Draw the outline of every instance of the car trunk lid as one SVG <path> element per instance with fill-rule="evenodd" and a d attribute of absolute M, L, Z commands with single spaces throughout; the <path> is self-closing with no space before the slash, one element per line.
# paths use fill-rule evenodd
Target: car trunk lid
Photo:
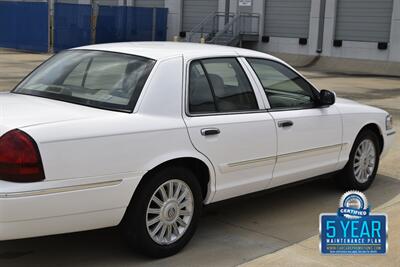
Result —
<path fill-rule="evenodd" d="M 22 128 L 31 126 L 58 122 L 90 118 L 101 116 L 109 116 L 118 112 L 98 109 L 51 99 L 19 94 L 9 93 L 0 93 L 0 136 L 11 129 Z"/>

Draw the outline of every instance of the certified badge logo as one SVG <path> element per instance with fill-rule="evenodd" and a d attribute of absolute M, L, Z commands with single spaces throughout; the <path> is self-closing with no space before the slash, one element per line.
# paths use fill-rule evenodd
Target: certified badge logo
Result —
<path fill-rule="evenodd" d="M 367 199 L 363 193 L 356 191 L 349 191 L 344 194 L 341 198 L 339 202 L 339 206 L 338 213 L 339 216 L 343 216 L 349 219 L 358 219 L 364 216 L 365 216 L 369 215 L 369 211 Z"/>
<path fill-rule="evenodd" d="M 322 254 L 386 254 L 387 248 L 387 218 L 386 214 L 370 213 L 370 208 L 366 196 L 362 193 L 358 191 L 349 191 L 342 196 L 339 202 L 339 207 L 337 213 L 328 213 L 320 215 L 320 250 Z"/>

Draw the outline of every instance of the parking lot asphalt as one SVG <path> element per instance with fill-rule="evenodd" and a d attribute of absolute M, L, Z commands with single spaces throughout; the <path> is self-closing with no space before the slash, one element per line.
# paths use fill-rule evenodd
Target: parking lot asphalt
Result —
<path fill-rule="evenodd" d="M 321 179 L 282 189 L 266 191 L 214 204 L 206 208 L 194 238 L 182 252 L 169 258 L 157 260 L 147 259 L 129 250 L 120 236 L 117 228 L 113 228 L 38 238 L 0 242 L 0 266 L 162 266 L 234 266 L 242 264 L 251 266 L 400 266 L 399 240 L 400 226 L 400 137 L 400 78 L 361 75 L 357 76 L 329 73 L 324 73 L 302 69 L 301 72 L 313 82 L 318 88 L 334 90 L 338 96 L 348 98 L 383 108 L 390 112 L 394 118 L 395 126 L 398 130 L 395 143 L 388 155 L 382 160 L 375 182 L 366 194 L 373 209 L 389 213 L 389 251 L 386 256 L 338 257 L 326 257 L 319 255 L 318 244 L 318 215 L 324 212 L 335 212 L 340 197 L 343 192 L 336 188 L 331 179 Z M 43 54 L 30 54 L 0 49 L 0 91 L 10 90 L 25 75 L 50 55 Z"/>

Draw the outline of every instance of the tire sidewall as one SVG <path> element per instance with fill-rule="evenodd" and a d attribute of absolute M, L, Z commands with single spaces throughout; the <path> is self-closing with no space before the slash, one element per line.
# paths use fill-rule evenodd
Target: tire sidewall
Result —
<path fill-rule="evenodd" d="M 128 208 L 124 221 L 125 234 L 127 235 L 129 241 L 133 247 L 146 255 L 155 258 L 160 258 L 170 256 L 180 251 L 191 239 L 197 227 L 197 223 L 201 215 L 202 203 L 202 197 L 201 188 L 198 181 L 193 173 L 188 169 L 180 167 L 167 167 L 142 179 L 146 179 L 135 194 Z M 193 215 L 189 226 L 181 237 L 173 243 L 168 245 L 159 245 L 149 235 L 146 224 L 146 215 L 148 204 L 154 193 L 161 185 L 170 180 L 179 179 L 188 185 L 192 192 L 194 203 Z"/>
<path fill-rule="evenodd" d="M 374 132 L 370 131 L 362 131 L 357 137 L 353 146 L 350 154 L 349 161 L 345 168 L 348 179 L 347 181 L 349 186 L 353 189 L 362 191 L 368 189 L 374 180 L 379 166 L 380 151 L 378 137 Z M 354 171 L 354 160 L 356 152 L 360 144 L 365 140 L 369 140 L 373 143 L 376 155 L 375 160 L 375 165 L 372 174 L 369 178 L 365 183 L 358 182 L 355 176 Z"/>

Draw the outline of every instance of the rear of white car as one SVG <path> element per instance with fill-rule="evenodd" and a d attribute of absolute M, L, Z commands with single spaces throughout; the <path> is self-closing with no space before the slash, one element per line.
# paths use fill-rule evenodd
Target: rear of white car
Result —
<path fill-rule="evenodd" d="M 0 139 L 0 239 L 4 240 L 70 232 L 105 227 L 118 224 L 120 219 L 141 176 L 139 173 L 95 177 L 79 174 L 81 167 L 74 164 L 67 158 L 76 158 L 83 153 L 80 147 L 66 141 L 65 148 L 56 147 L 64 141 L 56 141 L 52 138 L 51 129 L 58 132 L 61 137 L 66 129 L 59 125 L 72 124 L 85 121 L 118 118 L 118 113 L 85 107 L 57 101 L 15 94 L 0 94 L 0 100 L 2 107 L 2 135 Z M 81 165 L 89 166 L 94 157 L 83 159 Z M 77 174 L 72 176 L 66 175 L 66 168 Z M 53 165 L 61 166 L 57 171 L 52 169 Z M 37 129 L 47 129 L 38 132 Z"/>
<path fill-rule="evenodd" d="M 3 135 L 0 140 L 11 146 L 9 135 L 14 143 L 18 136 L 27 140 L 25 156 L 34 163 L 38 170 L 37 177 L 32 176 L 12 179 L 8 174 L 0 183 L 0 239 L 4 240 L 86 230 L 119 225 L 140 180 L 147 171 L 162 163 L 174 158 L 187 157 L 205 158 L 194 150 L 188 137 L 186 128 L 180 113 L 180 105 L 175 101 L 182 98 L 181 82 L 182 68 L 182 57 L 175 57 L 172 59 L 160 60 L 155 67 L 158 71 L 150 76 L 142 92 L 147 95 L 145 103 L 140 98 L 140 112 L 127 113 L 84 106 L 57 100 L 19 94 L 1 94 L 2 118 Z M 23 162 L 18 158 L 21 168 L 32 162 Z M 2 151 L 10 151 L 6 145 Z M 2 152 L 1 155 L 7 156 L 10 154 Z M 22 183 L 22 179 L 30 183 Z M 22 152 L 20 148 L 15 153 Z M 17 172 L 27 172 L 22 169 Z M 154 89 L 148 91 L 149 86 Z M 169 88 L 167 93 L 164 88 Z"/>

